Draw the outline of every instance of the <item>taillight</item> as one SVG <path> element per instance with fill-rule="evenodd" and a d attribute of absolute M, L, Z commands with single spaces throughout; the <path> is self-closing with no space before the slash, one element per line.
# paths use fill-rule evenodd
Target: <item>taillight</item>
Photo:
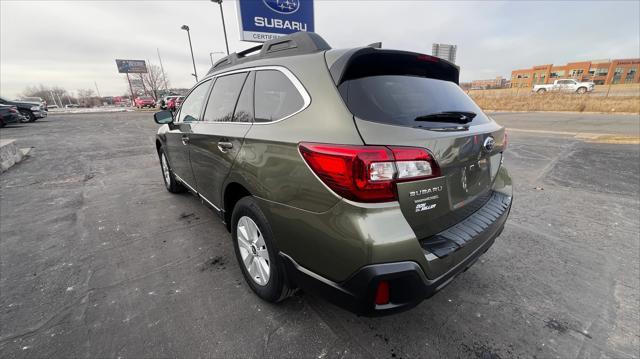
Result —
<path fill-rule="evenodd" d="M 317 176 L 330 188 L 342 197 L 359 202 L 385 202 L 397 200 L 396 183 L 406 181 L 440 176 L 439 168 L 431 155 L 424 148 L 375 146 L 361 146 L 307 143 L 300 143 L 299 148 L 303 157 Z"/>

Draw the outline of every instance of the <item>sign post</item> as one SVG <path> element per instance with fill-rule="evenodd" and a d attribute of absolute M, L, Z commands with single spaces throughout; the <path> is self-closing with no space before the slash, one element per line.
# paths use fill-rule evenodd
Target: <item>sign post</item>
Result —
<path fill-rule="evenodd" d="M 124 73 L 126 74 L 131 94 L 131 103 L 133 106 L 134 100 L 134 94 L 129 73 L 148 73 L 145 60 L 131 60 L 115 59 L 119 73 Z"/>
<path fill-rule="evenodd" d="M 129 85 L 131 97 L 131 103 L 133 106 L 134 97 L 134 93 L 132 88 L 131 79 L 130 81 L 129 73 L 126 73 L 127 80 Z"/>
<path fill-rule="evenodd" d="M 314 15 L 313 0 L 237 0 L 241 41 L 264 42 L 282 36 L 301 31 L 314 32 Z"/>

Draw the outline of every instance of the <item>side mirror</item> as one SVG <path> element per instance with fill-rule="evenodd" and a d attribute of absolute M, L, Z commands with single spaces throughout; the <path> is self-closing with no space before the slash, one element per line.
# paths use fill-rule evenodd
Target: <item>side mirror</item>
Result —
<path fill-rule="evenodd" d="M 154 121 L 159 124 L 169 124 L 173 122 L 173 114 L 171 111 L 165 110 L 166 111 L 162 111 L 154 113 Z"/>

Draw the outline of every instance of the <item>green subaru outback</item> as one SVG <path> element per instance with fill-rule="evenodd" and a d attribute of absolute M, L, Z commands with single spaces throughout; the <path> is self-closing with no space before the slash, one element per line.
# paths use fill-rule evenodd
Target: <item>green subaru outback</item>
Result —
<path fill-rule="evenodd" d="M 221 59 L 191 91 L 175 114 L 165 111 L 154 114 L 159 125 L 156 144 L 165 184 L 170 192 L 190 191 L 219 215 L 231 233 L 237 259 L 248 284 L 259 297 L 273 303 L 284 299 L 298 288 L 318 294 L 343 307 L 362 315 L 385 314 L 411 308 L 440 290 L 458 274 L 470 267 L 494 242 L 501 233 L 512 204 L 512 182 L 502 162 L 507 143 L 505 129 L 486 115 L 459 87 L 459 68 L 446 61 L 419 53 L 383 49 L 377 44 L 359 48 L 334 50 L 316 33 L 295 33 Z"/>

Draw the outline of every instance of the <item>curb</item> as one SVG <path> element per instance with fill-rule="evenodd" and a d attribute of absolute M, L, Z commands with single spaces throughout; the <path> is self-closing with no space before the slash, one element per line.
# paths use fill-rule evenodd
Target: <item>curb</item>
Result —
<path fill-rule="evenodd" d="M 22 161 L 25 157 L 29 155 L 31 148 L 18 148 L 16 145 L 16 141 L 12 139 L 8 140 L 0 140 L 0 173 L 3 173 L 16 164 Z"/>

